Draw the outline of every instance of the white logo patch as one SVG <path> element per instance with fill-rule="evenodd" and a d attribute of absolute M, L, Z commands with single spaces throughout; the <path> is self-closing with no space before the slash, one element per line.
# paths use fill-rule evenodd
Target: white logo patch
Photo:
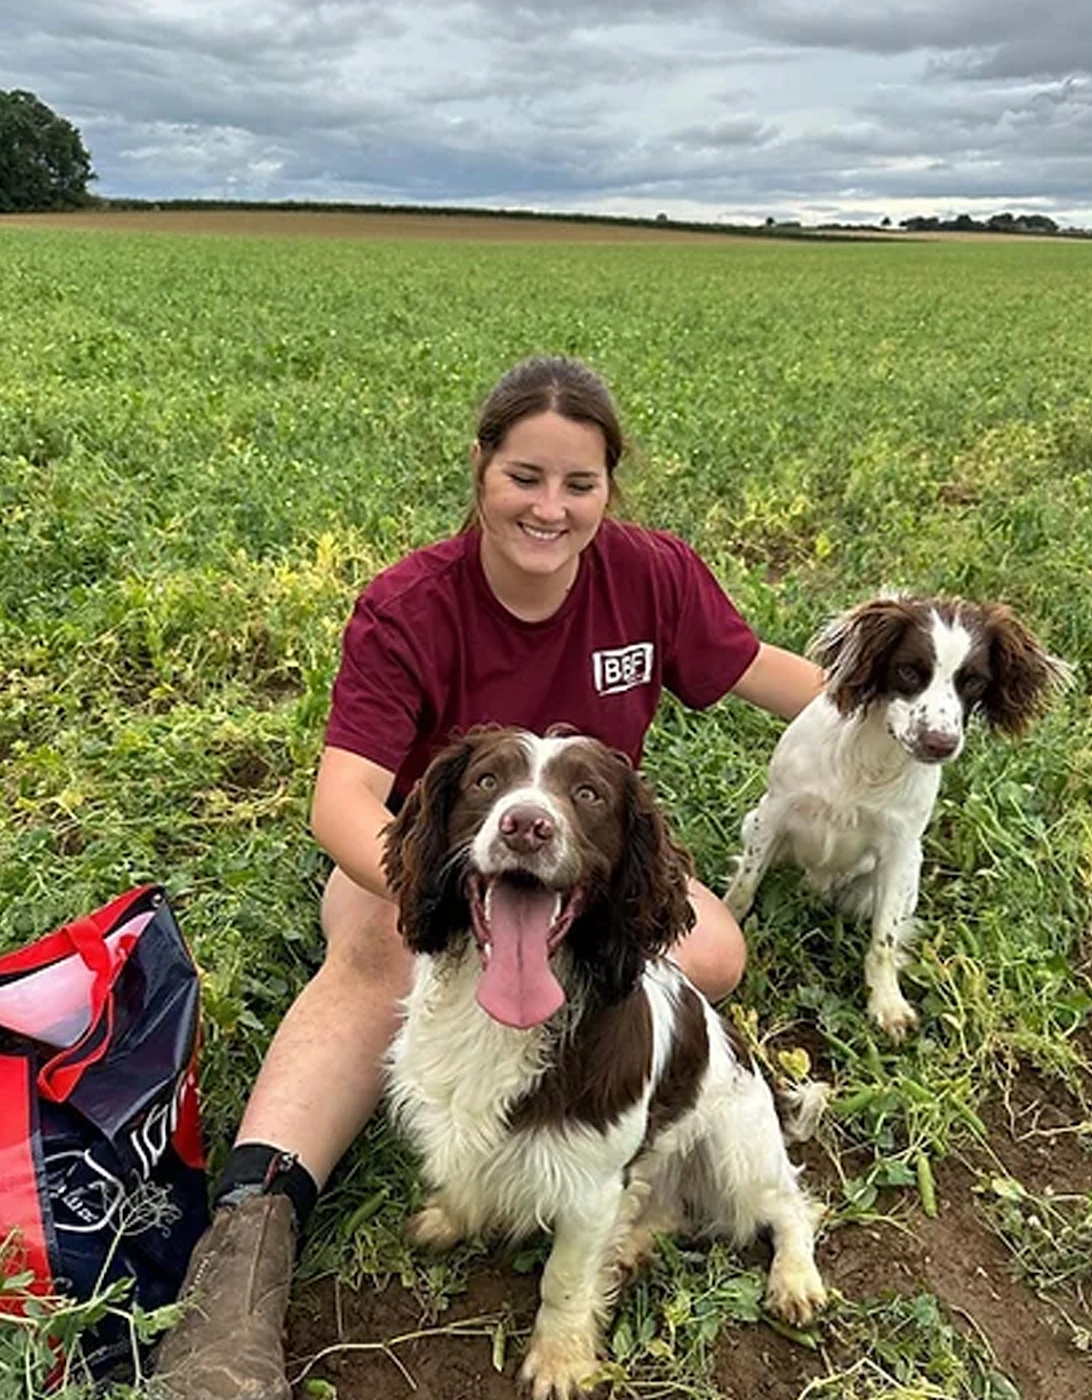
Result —
<path fill-rule="evenodd" d="M 640 642 L 626 647 L 592 652 L 592 659 L 595 688 L 600 695 L 619 693 L 649 682 L 652 678 L 654 649 L 653 642 Z"/>

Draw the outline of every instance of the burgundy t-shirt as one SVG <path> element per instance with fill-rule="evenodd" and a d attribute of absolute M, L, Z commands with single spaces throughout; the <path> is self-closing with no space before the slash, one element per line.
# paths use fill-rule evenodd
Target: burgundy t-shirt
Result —
<path fill-rule="evenodd" d="M 432 756 L 456 732 L 484 722 L 516 725 L 541 734 L 554 723 L 567 723 L 640 761 L 643 743 L 664 686 L 690 708 L 702 709 L 728 693 L 754 660 L 760 644 L 700 557 L 678 537 L 607 519 L 582 554 L 576 580 L 561 607 L 548 619 L 531 623 L 515 617 L 494 596 L 481 569 L 479 532 L 473 531 L 418 550 L 378 575 L 359 598 L 346 629 L 325 739 L 328 745 L 351 751 L 395 772 L 394 795 L 403 798 Z"/>

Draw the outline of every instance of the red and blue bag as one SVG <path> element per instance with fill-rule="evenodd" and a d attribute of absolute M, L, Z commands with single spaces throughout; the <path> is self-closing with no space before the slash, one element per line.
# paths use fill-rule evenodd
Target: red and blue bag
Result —
<path fill-rule="evenodd" d="M 127 1302 L 149 1310 L 175 1300 L 193 1247 L 209 1220 L 196 1084 L 199 1001 L 198 976 L 162 887 L 145 885 L 0 960 L 0 1274 L 30 1276 L 29 1292 L 86 1300 L 117 1279 L 133 1280 Z M 131 1346 L 119 1319 L 105 1318 L 82 1349 L 90 1370 L 102 1374 Z"/>

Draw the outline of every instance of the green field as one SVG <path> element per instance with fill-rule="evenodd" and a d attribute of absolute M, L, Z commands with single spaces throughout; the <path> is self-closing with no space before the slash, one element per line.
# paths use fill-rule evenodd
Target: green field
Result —
<path fill-rule="evenodd" d="M 559 351 L 585 356 L 611 383 L 636 450 L 622 477 L 627 513 L 692 541 L 766 640 L 798 649 L 828 614 L 890 586 L 1008 601 L 1077 672 L 1077 682 L 1019 745 L 976 734 L 948 774 L 927 846 L 918 957 L 903 982 L 922 1014 L 922 1033 L 899 1052 L 876 1042 L 862 1013 L 860 936 L 783 874 L 771 879 L 746 927 L 752 960 L 737 1005 L 757 1012 L 760 1031 L 799 1032 L 838 1091 L 818 1176 L 839 1238 L 879 1215 L 930 1209 L 934 1170 L 954 1154 L 971 1153 L 980 1203 L 1079 1362 L 1092 1328 L 1089 903 L 1092 863 L 1092 735 L 1087 666 L 1092 639 L 1092 245 L 1040 242 L 841 244 L 712 241 L 698 246 L 462 243 L 156 236 L 0 229 L 0 949 L 17 945 L 145 880 L 166 883 L 204 974 L 203 1093 L 214 1163 L 220 1161 L 272 1028 L 319 956 L 318 895 L 326 869 L 305 820 L 342 626 L 356 594 L 378 567 L 456 527 L 467 495 L 467 457 L 477 403 L 506 366 L 529 352 Z M 984 1337 L 919 1309 L 898 1363 L 884 1359 L 910 1323 L 875 1291 L 840 1300 L 809 1344 L 819 1396 L 1006 1397 L 1007 1371 Z M 648 749 L 647 769 L 706 881 L 718 890 L 780 725 L 731 701 L 702 716 L 667 703 Z M 715 1254 L 673 1256 L 627 1297 L 612 1343 L 622 1392 L 713 1395 L 717 1325 L 754 1317 L 754 1266 Z M 375 1124 L 320 1213 L 305 1269 L 401 1277 L 436 1310 L 475 1273 L 473 1250 L 442 1266 L 412 1256 L 398 1237 L 414 1178 L 397 1145 Z M 982 1165 L 990 1113 L 1027 1073 L 1067 1103 L 1083 1181 L 1037 1184 Z M 36 1386 L 26 1332 L 0 1320 L 0 1371 L 22 1357 L 21 1394 Z M 852 1371 L 866 1351 L 878 1357 L 876 1375 Z"/>

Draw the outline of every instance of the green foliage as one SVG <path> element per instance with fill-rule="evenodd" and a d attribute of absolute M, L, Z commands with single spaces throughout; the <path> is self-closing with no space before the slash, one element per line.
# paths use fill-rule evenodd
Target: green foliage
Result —
<path fill-rule="evenodd" d="M 585 355 L 613 384 L 636 449 L 623 480 L 631 514 L 689 537 L 767 639 L 798 650 L 826 615 L 889 585 L 1002 599 L 1020 608 L 1053 649 L 1080 665 L 1092 651 L 1092 403 L 1088 387 L 1092 290 L 1085 244 L 522 246 L 86 236 L 0 229 L 0 948 L 22 943 L 144 879 L 167 883 L 203 972 L 205 1119 L 218 1165 L 273 1028 L 321 955 L 317 900 L 326 866 L 307 833 L 307 808 L 342 626 L 356 594 L 377 568 L 453 528 L 462 514 L 475 403 L 515 358 L 542 349 Z M 976 734 L 945 782 L 927 846 L 918 955 L 905 980 L 922 1014 L 922 1033 L 899 1052 L 877 1042 L 861 1008 L 862 937 L 782 871 L 771 877 L 747 926 L 750 967 L 738 1000 L 765 1027 L 811 1026 L 836 1096 L 825 1143 L 843 1173 L 830 1205 L 832 1221 L 869 1219 L 895 1193 L 930 1208 L 932 1163 L 983 1135 L 982 1106 L 1022 1058 L 1068 1083 L 1081 1075 L 1091 996 L 1081 949 L 1092 868 L 1092 724 L 1084 675 L 1018 746 Z M 733 701 L 698 716 L 666 701 L 648 746 L 647 767 L 704 879 L 719 889 L 780 724 Z M 349 1155 L 319 1212 L 304 1267 L 352 1278 L 401 1276 L 434 1314 L 464 1287 L 474 1250 L 429 1262 L 403 1245 L 400 1231 L 418 1182 L 404 1148 L 377 1122 Z M 612 1377 L 655 1376 L 664 1393 L 710 1395 L 711 1340 L 722 1320 L 754 1315 L 753 1276 L 727 1253 L 673 1251 L 626 1299 L 611 1334 Z M 881 1368 L 811 1394 L 1003 1397 L 1005 1392 L 927 1299 L 846 1302 L 829 1327 Z M 1019 1247 L 1029 1277 L 1068 1279 L 1088 1254 L 1087 1220 L 1078 1210 L 1052 1230 L 1053 1252 Z M 17 1369 L 38 1342 L 0 1320 L 4 1362 Z M 998 1226 L 1027 1243 L 1027 1205 Z"/>
<path fill-rule="evenodd" d="M 24 212 L 74 208 L 88 203 L 88 182 L 96 178 L 79 132 L 71 123 L 56 114 L 32 93 L 20 90 L 0 91 L 0 212 Z"/>
<path fill-rule="evenodd" d="M 937 1299 L 929 1293 L 912 1296 L 893 1294 L 860 1308 L 837 1307 L 828 1322 L 839 1353 L 854 1359 L 832 1366 L 830 1375 L 809 1384 L 804 1394 L 811 1400 L 916 1400 L 1021 1400 L 1010 1379 L 995 1369 L 991 1354 L 978 1340 L 970 1338 L 945 1315 Z"/>
<path fill-rule="evenodd" d="M 1076 1294 L 1087 1310 L 1086 1295 L 1092 1284 L 1092 1197 L 1085 1191 L 1060 1193 L 1051 1187 L 1035 1193 L 1008 1175 L 994 1175 L 980 1185 L 980 1193 L 999 1231 L 1012 1249 L 1015 1271 L 1038 1291 L 1057 1293 L 1064 1288 Z M 1081 1331 L 1070 1318 L 1070 1325 L 1086 1351 L 1092 1339 L 1086 1327 Z"/>
<path fill-rule="evenodd" d="M 138 1388 L 144 1373 L 143 1347 L 178 1319 L 178 1306 L 168 1306 L 149 1313 L 132 1304 L 128 1279 L 97 1287 L 89 1298 L 76 1301 L 62 1294 L 31 1291 L 35 1280 L 29 1272 L 0 1275 L 0 1400 L 13 1400 L 55 1394 L 66 1400 L 90 1400 L 103 1391 L 90 1370 L 84 1348 L 91 1329 L 108 1317 L 121 1319 L 127 1330 L 131 1358 L 131 1379 Z M 129 1400 L 137 1393 L 128 1382 L 110 1386 L 111 1400 Z M 10 1241 L 0 1241 L 0 1258 L 5 1254 Z"/>

